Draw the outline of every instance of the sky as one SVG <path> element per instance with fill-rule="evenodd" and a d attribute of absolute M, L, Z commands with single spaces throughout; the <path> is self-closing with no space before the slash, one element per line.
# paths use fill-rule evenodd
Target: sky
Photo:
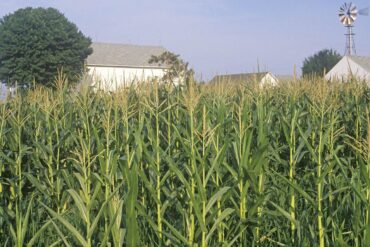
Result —
<path fill-rule="evenodd" d="M 277 75 L 284 75 L 293 74 L 295 66 L 299 75 L 305 58 L 324 48 L 334 49 L 343 55 L 345 46 L 345 28 L 338 20 L 338 9 L 345 1 L 298 0 L 190 0 L 33 0 L 0 0 L 0 17 L 10 13 L 20 8 L 29 7 L 54 7 L 64 14 L 69 20 L 76 24 L 82 32 L 96 42 L 148 45 L 160 45 L 170 51 L 180 55 L 182 59 L 188 62 L 195 71 L 198 78 L 209 80 L 215 75 L 224 74 L 254 72 L 267 70 Z M 370 16 L 361 16 L 356 20 L 354 30 L 357 55 L 370 56 Z M 370 6 L 370 1 L 360 0 L 353 2 L 360 9 Z"/>

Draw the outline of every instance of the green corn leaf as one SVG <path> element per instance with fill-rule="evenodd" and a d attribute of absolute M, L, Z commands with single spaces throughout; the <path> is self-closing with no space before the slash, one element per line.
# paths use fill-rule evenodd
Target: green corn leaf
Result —
<path fill-rule="evenodd" d="M 56 230 L 58 234 L 61 238 L 61 239 L 63 242 L 65 246 L 69 247 L 71 246 L 64 235 L 59 228 L 51 218 L 51 222 Z"/>
<path fill-rule="evenodd" d="M 25 236 L 29 227 L 29 219 L 34 199 L 32 195 L 31 198 L 28 204 L 26 215 L 25 214 L 22 226 L 22 230 L 21 241 L 22 245 L 24 244 Z"/>
<path fill-rule="evenodd" d="M 220 189 L 209 199 L 207 204 L 206 205 L 206 213 L 207 215 L 212 207 L 213 207 L 214 203 L 218 201 L 219 200 L 221 200 L 222 196 L 231 188 L 229 187 L 224 187 Z"/>
<path fill-rule="evenodd" d="M 45 205 L 46 204 L 41 203 L 41 204 L 51 215 L 62 223 L 72 235 L 74 235 L 78 241 L 82 246 L 88 246 L 86 241 L 78 231 L 76 228 L 60 215 Z"/>
<path fill-rule="evenodd" d="M 44 224 L 43 225 L 32 237 L 28 242 L 27 245 L 27 247 L 30 247 L 34 245 L 34 243 L 35 245 L 37 240 L 38 242 L 38 239 L 47 228 L 48 230 L 48 228 L 52 223 L 52 219 L 49 220 Z"/>
<path fill-rule="evenodd" d="M 283 180 L 298 192 L 299 192 L 301 196 L 302 196 L 307 200 L 313 205 L 316 205 L 315 200 L 306 192 L 298 185 L 296 183 L 292 182 L 288 179 L 282 175 L 276 172 L 274 172 L 272 173 L 279 177 Z"/>
<path fill-rule="evenodd" d="M 89 230 L 88 228 L 87 237 L 87 238 L 91 238 L 91 237 L 93 234 L 103 213 L 105 210 L 105 209 L 110 202 L 113 197 L 119 192 L 119 190 L 123 183 L 117 186 L 117 187 L 110 195 L 104 203 L 102 204 L 100 209 L 98 213 L 95 217 L 91 225 Z"/>
<path fill-rule="evenodd" d="M 67 190 L 67 191 L 72 197 L 80 213 L 81 217 L 84 221 L 86 223 L 88 221 L 87 216 L 87 209 L 82 199 L 75 190 L 71 189 Z"/>
<path fill-rule="evenodd" d="M 277 209 L 281 214 L 282 215 L 287 218 L 290 222 L 294 223 L 294 224 L 298 230 L 300 228 L 300 224 L 299 221 L 293 218 L 292 217 L 289 212 L 288 212 L 278 205 L 271 201 L 268 202 Z"/>
<path fill-rule="evenodd" d="M 167 220 L 163 219 L 163 223 L 165 223 L 167 227 L 171 230 L 171 232 L 176 238 L 176 240 L 180 240 L 183 243 L 187 245 L 188 244 L 188 240 L 182 235 L 181 234 L 180 232 L 176 230 L 177 229 L 173 227 Z"/>
<path fill-rule="evenodd" d="M 224 209 L 221 214 L 215 221 L 215 222 L 212 227 L 209 231 L 206 237 L 206 238 L 207 243 L 212 236 L 214 232 L 222 221 L 234 212 L 234 209 L 228 208 Z"/>

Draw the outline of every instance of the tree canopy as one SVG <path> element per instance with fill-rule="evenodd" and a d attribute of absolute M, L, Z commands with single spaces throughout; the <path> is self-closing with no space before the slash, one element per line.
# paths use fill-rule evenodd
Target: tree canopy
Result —
<path fill-rule="evenodd" d="M 76 25 L 71 22 L 62 14 L 57 10 L 53 8 L 25 8 L 18 10 L 11 14 L 4 16 L 0 21 L 0 79 L 9 84 L 19 83 L 28 86 L 34 81 L 48 86 L 52 85 L 58 70 L 62 70 L 70 81 L 77 81 L 83 71 L 85 58 L 92 53 L 91 44 L 91 39 L 85 36 L 78 29 Z"/>
<path fill-rule="evenodd" d="M 304 60 L 302 70 L 302 76 L 311 75 L 323 76 L 325 72 L 327 72 L 333 68 L 339 61 L 342 57 L 339 53 L 331 49 L 324 49 L 309 57 Z"/>
<path fill-rule="evenodd" d="M 158 56 L 154 56 L 153 54 L 149 61 L 150 64 L 155 63 L 161 65 L 165 65 L 169 67 L 169 68 L 163 78 L 166 81 L 174 83 L 174 80 L 179 80 L 183 81 L 187 83 L 193 76 L 195 72 L 191 69 L 189 69 L 189 64 L 181 59 L 180 60 L 180 56 L 168 51 L 166 51 Z"/>

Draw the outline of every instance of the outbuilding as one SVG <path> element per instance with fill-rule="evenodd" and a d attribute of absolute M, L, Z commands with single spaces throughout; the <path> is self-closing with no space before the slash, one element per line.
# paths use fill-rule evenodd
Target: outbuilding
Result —
<path fill-rule="evenodd" d="M 360 56 L 344 56 L 325 76 L 325 80 L 336 81 L 341 81 L 345 82 L 352 78 L 356 78 L 356 79 L 365 81 L 370 84 L 370 57 Z"/>
<path fill-rule="evenodd" d="M 210 82 L 211 83 L 251 83 L 256 82 L 260 85 L 275 85 L 278 83 L 278 79 L 272 73 L 268 72 L 260 72 L 258 73 L 246 73 L 236 74 L 218 75 L 213 78 Z"/>
<path fill-rule="evenodd" d="M 158 56 L 166 51 L 163 47 L 157 46 L 150 46 L 104 43 L 93 43 L 92 46 L 93 52 L 86 60 L 87 73 L 91 79 L 93 86 L 99 89 L 107 91 L 114 91 L 122 87 L 125 87 L 135 83 L 148 81 L 155 77 L 162 78 L 168 68 L 164 65 L 148 63 L 152 55 Z"/>

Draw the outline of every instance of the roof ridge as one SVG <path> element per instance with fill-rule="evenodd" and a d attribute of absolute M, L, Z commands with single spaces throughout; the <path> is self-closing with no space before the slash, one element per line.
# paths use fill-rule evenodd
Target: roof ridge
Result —
<path fill-rule="evenodd" d="M 221 76 L 225 76 L 240 75 L 248 75 L 261 74 L 265 74 L 270 73 L 269 71 L 266 71 L 262 72 L 256 72 L 244 73 L 240 73 L 226 74 L 218 75 Z"/>
<path fill-rule="evenodd" d="M 154 64 L 148 63 L 152 55 L 158 56 L 167 50 L 163 47 L 157 46 L 141 45 L 125 44 L 103 43 L 95 42 L 90 46 L 93 48 L 93 52 L 87 59 L 87 64 L 93 65 L 97 65 L 131 67 L 165 67 L 158 64 Z"/>
<path fill-rule="evenodd" d="M 344 56 L 351 60 L 359 66 L 366 71 L 370 72 L 370 56 Z"/>
<path fill-rule="evenodd" d="M 164 50 L 164 47 L 160 45 L 143 45 L 137 44 L 121 43 L 116 43 L 100 42 L 92 42 L 92 45 L 101 45 L 118 46 L 127 46 L 138 47 L 142 47 L 163 48 Z"/>
<path fill-rule="evenodd" d="M 359 57 L 370 58 L 370 56 L 358 55 L 344 55 L 347 57 Z"/>

